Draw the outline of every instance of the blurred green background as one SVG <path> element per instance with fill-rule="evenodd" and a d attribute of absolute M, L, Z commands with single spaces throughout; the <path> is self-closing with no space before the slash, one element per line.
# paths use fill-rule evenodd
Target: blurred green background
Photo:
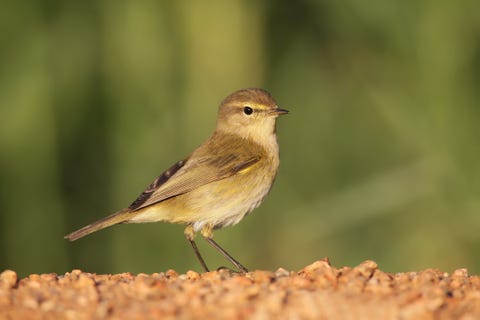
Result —
<path fill-rule="evenodd" d="M 355 265 L 366 259 L 374 259 L 383 270 L 394 272 L 436 267 L 448 271 L 464 266 L 474 273 L 480 272 L 480 14 L 477 1 L 214 1 L 3 1 L 0 16 L 0 269 L 11 268 L 23 276 L 30 273 L 63 272 L 76 268 L 98 273 L 163 271 L 172 268 L 182 272 L 201 269 L 183 234 L 183 226 L 162 223 L 113 227 L 70 244 L 62 238 L 65 234 L 130 204 L 157 175 L 198 146 L 213 131 L 218 103 L 228 94 L 239 88 L 256 86 L 268 89 L 291 114 L 277 122 L 282 161 L 279 174 L 271 193 L 262 206 L 236 226 L 216 232 L 216 240 L 250 269 L 298 269 L 328 255 L 334 266 Z M 199 238 L 200 248 L 211 268 L 229 263 Z"/>

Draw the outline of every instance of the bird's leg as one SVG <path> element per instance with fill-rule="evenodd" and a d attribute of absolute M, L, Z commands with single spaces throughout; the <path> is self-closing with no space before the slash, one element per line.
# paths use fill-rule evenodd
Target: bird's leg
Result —
<path fill-rule="evenodd" d="M 217 250 L 233 264 L 237 269 L 242 271 L 243 272 L 248 272 L 248 269 L 246 268 L 239 262 L 235 259 L 226 251 L 219 245 L 213 240 L 213 228 L 212 226 L 207 224 L 201 229 L 201 233 L 207 242 Z"/>
<path fill-rule="evenodd" d="M 203 268 L 205 272 L 209 272 L 209 270 L 203 258 L 200 253 L 196 244 L 194 240 L 195 236 L 195 232 L 192 225 L 188 225 L 190 226 L 187 226 L 184 232 L 188 241 L 189 241 L 194 251 L 196 256 Z"/>

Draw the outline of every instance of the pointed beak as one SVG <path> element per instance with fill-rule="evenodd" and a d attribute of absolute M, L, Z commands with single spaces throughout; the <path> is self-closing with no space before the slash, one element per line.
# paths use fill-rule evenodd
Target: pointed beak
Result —
<path fill-rule="evenodd" d="M 289 111 L 285 109 L 275 108 L 277 109 L 274 109 L 269 112 L 271 115 L 275 115 L 279 116 L 280 115 L 284 115 L 289 113 Z"/>

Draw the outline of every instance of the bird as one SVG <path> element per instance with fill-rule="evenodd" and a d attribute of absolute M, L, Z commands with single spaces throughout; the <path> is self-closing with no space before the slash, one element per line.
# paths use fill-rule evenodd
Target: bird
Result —
<path fill-rule="evenodd" d="M 195 242 L 195 235 L 199 232 L 208 243 L 217 250 L 241 272 L 248 272 L 247 268 L 234 258 L 213 239 L 213 230 L 237 224 L 248 214 L 260 205 L 270 190 L 277 174 L 279 166 L 279 151 L 276 132 L 276 121 L 278 116 L 289 114 L 288 110 L 279 108 L 275 100 L 268 91 L 258 88 L 249 88 L 236 91 L 226 97 L 219 105 L 216 126 L 213 134 L 187 157 L 177 162 L 159 176 L 127 207 L 75 231 L 65 236 L 67 240 L 74 241 L 99 230 L 118 224 L 160 222 L 178 223 L 186 225 L 184 233 L 204 271 L 210 271 Z"/>

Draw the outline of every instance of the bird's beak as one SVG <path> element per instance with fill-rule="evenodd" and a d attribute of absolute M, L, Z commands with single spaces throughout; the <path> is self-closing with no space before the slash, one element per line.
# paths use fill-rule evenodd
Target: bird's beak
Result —
<path fill-rule="evenodd" d="M 277 108 L 272 110 L 269 113 L 272 115 L 276 115 L 276 116 L 288 114 L 289 112 L 288 110 L 284 109 Z"/>

